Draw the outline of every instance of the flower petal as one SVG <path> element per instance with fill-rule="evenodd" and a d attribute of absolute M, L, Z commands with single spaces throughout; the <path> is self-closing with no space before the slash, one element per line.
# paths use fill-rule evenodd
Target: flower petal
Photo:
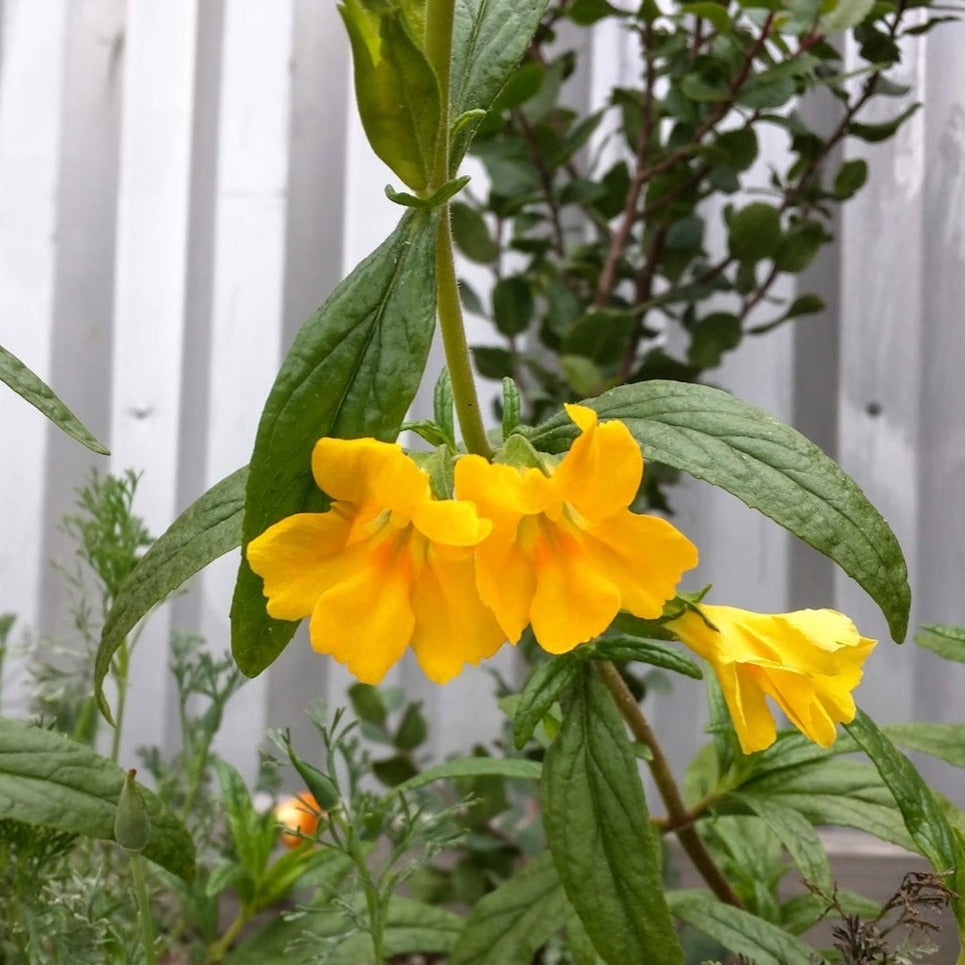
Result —
<path fill-rule="evenodd" d="M 638 515 L 626 510 L 587 528 L 588 543 L 593 547 L 593 562 L 620 590 L 622 608 L 642 618 L 650 619 L 660 616 L 667 600 L 673 598 L 683 573 L 697 565 L 698 555 L 695 545 L 667 521 L 653 516 Z"/>
<path fill-rule="evenodd" d="M 450 559 L 435 553 L 430 548 L 426 564 L 414 579 L 412 601 L 415 617 L 415 626 L 411 645 L 424 672 L 430 680 L 442 684 L 459 674 L 466 663 L 477 664 L 483 659 L 491 656 L 505 643 L 505 636 L 490 610 L 483 605 L 476 590 L 472 556 L 467 553 L 460 558 Z"/>
<path fill-rule="evenodd" d="M 554 472 L 552 479 L 558 494 L 588 520 L 598 521 L 627 508 L 637 495 L 643 473 L 643 460 L 639 447 L 623 422 L 611 421 L 598 426 L 596 412 L 586 407 L 567 404 L 566 412 L 582 430 Z"/>
<path fill-rule="evenodd" d="M 371 438 L 351 439 L 322 438 L 316 443 L 312 457 L 312 470 L 317 485 L 334 500 L 346 501 L 364 509 L 366 518 L 388 509 L 401 515 L 404 523 L 410 518 L 416 506 L 431 496 L 428 477 L 403 451 L 400 445 L 381 442 Z"/>
<path fill-rule="evenodd" d="M 517 642 L 530 621 L 530 609 L 536 586 L 536 576 L 532 561 L 512 536 L 500 531 L 492 535 L 476 549 L 475 558 L 476 584 L 480 598 L 486 606 L 492 610 L 507 639 L 513 643 Z M 522 525 L 534 525 L 527 520 Z"/>
<path fill-rule="evenodd" d="M 311 614 L 319 598 L 339 576 L 343 566 L 338 559 L 345 546 L 352 528 L 351 516 L 335 512 L 319 514 L 297 514 L 279 521 L 249 543 L 246 550 L 246 557 L 253 571 L 263 578 L 268 614 L 276 619 L 299 620 Z"/>
<path fill-rule="evenodd" d="M 481 517 L 492 520 L 496 526 L 514 526 L 521 516 L 542 512 L 551 496 L 550 479 L 534 468 L 522 472 L 514 466 L 490 463 L 478 455 L 467 455 L 459 458 L 456 463 L 454 477 L 455 493 L 458 499 L 472 501 Z"/>
<path fill-rule="evenodd" d="M 432 542 L 454 546 L 467 547 L 476 545 L 489 535 L 493 524 L 488 520 L 481 519 L 472 503 L 464 500 L 427 500 L 417 506 L 412 519 L 417 530 Z"/>
<path fill-rule="evenodd" d="M 743 752 L 749 754 L 770 746 L 776 738 L 776 724 L 761 689 L 756 667 L 746 667 L 728 662 L 714 666 Z"/>
<path fill-rule="evenodd" d="M 536 589 L 533 596 L 530 616 L 534 635 L 542 648 L 551 653 L 565 653 L 603 632 L 620 610 L 620 591 L 595 563 L 587 547 L 572 528 L 543 520 L 541 537 L 536 542 L 532 564 L 536 574 Z"/>
<path fill-rule="evenodd" d="M 353 565 L 344 567 L 343 578 L 319 598 L 311 617 L 310 635 L 313 648 L 319 652 L 329 654 L 342 663 L 362 682 L 374 684 L 380 682 L 387 670 L 401 658 L 412 636 L 415 620 L 411 603 L 412 575 L 412 559 L 406 536 L 400 535 L 395 540 L 382 542 L 377 551 L 353 561 Z"/>

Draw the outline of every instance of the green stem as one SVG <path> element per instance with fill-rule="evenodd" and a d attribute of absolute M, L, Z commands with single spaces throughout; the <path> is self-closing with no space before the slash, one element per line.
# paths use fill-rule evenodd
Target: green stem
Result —
<path fill-rule="evenodd" d="M 426 27 L 425 44 L 425 54 L 438 80 L 440 100 L 440 124 L 435 154 L 433 175 L 428 191 L 430 195 L 449 180 L 449 137 L 450 85 L 455 0 L 427 0 L 425 20 Z"/>
<path fill-rule="evenodd" d="M 637 702 L 616 667 L 610 661 L 602 661 L 596 664 L 599 675 L 611 694 L 620 712 L 635 738 L 651 751 L 649 767 L 667 811 L 667 821 L 696 868 L 713 892 L 721 901 L 743 909 L 743 903 L 714 861 L 692 823 L 693 817 L 684 803 L 668 762 Z"/>
<path fill-rule="evenodd" d="M 144 875 L 143 858 L 139 853 L 130 853 L 130 859 L 132 875 L 137 901 L 145 959 L 146 965 L 156 965 L 154 924 Z"/>
<path fill-rule="evenodd" d="M 222 936 L 209 947 L 207 963 L 217 963 L 221 962 L 242 929 L 250 917 L 245 906 L 243 906 Z"/>
<path fill-rule="evenodd" d="M 360 846 L 353 830 L 339 812 L 334 812 L 331 816 L 332 823 L 339 826 L 345 835 L 345 846 L 355 865 L 361 881 L 369 915 L 369 929 L 373 945 L 373 965 L 384 965 L 384 943 L 385 909 L 382 896 L 370 872 L 366 855 Z"/>
<path fill-rule="evenodd" d="M 482 419 L 466 338 L 453 256 L 449 209 L 447 204 L 441 213 L 436 249 L 437 303 L 440 328 L 450 378 L 455 409 L 464 442 L 468 451 L 491 459 L 492 453 Z"/>

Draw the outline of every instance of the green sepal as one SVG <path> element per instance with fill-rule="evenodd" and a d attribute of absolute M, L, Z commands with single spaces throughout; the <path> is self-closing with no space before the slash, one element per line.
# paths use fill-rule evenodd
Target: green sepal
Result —
<path fill-rule="evenodd" d="M 291 741 L 290 733 L 287 729 L 282 736 L 285 749 L 291 763 L 320 807 L 326 812 L 331 811 L 338 806 L 341 796 L 337 786 L 330 777 L 312 764 L 301 759 L 296 753 Z"/>
<path fill-rule="evenodd" d="M 535 468 L 548 475 L 547 457 L 537 451 L 525 436 L 518 433 L 511 433 L 505 442 L 494 454 L 493 462 L 513 466 L 519 468 Z"/>
<path fill-rule="evenodd" d="M 114 838 L 121 847 L 130 852 L 141 853 L 147 846 L 151 837 L 151 823 L 145 801 L 135 781 L 137 769 L 131 769 L 126 772 L 119 797 L 114 823 Z"/>

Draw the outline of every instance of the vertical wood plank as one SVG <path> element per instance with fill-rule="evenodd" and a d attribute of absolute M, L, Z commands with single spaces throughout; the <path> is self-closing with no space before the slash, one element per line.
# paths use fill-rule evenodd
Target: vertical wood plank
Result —
<path fill-rule="evenodd" d="M 176 0 L 162 5 L 133 4 L 128 9 L 118 196 L 112 415 L 112 470 L 118 474 L 129 468 L 141 473 L 135 508 L 153 534 L 163 533 L 175 515 L 183 333 L 184 323 L 196 27 L 196 0 Z M 156 742 L 168 731 L 169 704 L 169 612 L 166 608 L 152 617 L 140 635 L 131 668 L 128 701 L 136 710 L 124 723 L 122 754 L 131 760 L 136 746 Z"/>
<path fill-rule="evenodd" d="M 214 241 L 214 267 L 206 469 L 209 486 L 249 460 L 261 410 L 277 369 L 280 353 L 283 307 L 286 195 L 288 166 L 293 8 L 292 0 L 229 0 L 225 3 Z M 267 701 L 265 677 L 248 685 L 243 697 L 228 708 L 219 749 L 250 775 L 255 768 L 257 747 L 264 733 Z M 206 570 L 201 585 L 201 629 L 211 644 L 228 646 L 228 614 L 239 554 L 233 553 Z"/>
<path fill-rule="evenodd" d="M 54 228 L 66 16 L 61 7 L 16 0 L 3 4 L 0 31 L 0 342 L 43 377 L 50 377 L 51 330 L 56 246 Z M 21 628 L 35 626 L 39 615 L 42 558 L 41 547 L 44 466 L 48 427 L 43 415 L 0 385 L 0 438 L 5 452 L 17 456 L 4 459 L 0 480 L 0 567 L 0 611 L 17 613 Z M 7 665 L 0 712 L 13 713 L 16 706 L 12 684 L 20 674 L 12 662 Z"/>
<path fill-rule="evenodd" d="M 962 308 L 965 303 L 965 65 L 961 56 L 965 27 L 946 23 L 928 36 L 926 71 L 928 98 L 925 116 L 924 156 L 929 160 L 925 172 L 921 260 L 926 280 L 923 291 L 922 324 L 920 439 L 917 466 L 920 506 L 916 593 L 920 621 L 965 625 L 965 602 L 961 588 L 965 574 L 965 504 L 962 481 L 965 475 L 965 381 L 962 377 L 965 343 Z M 961 695 L 965 690 L 965 668 L 919 649 L 915 657 L 913 719 L 959 723 L 963 720 Z M 959 804 L 965 799 L 965 774 L 933 761 L 921 763 L 927 778 Z"/>
<path fill-rule="evenodd" d="M 843 467 L 855 478 L 895 530 L 908 559 L 913 587 L 917 578 L 919 484 L 921 479 L 918 434 L 920 411 L 923 277 L 919 254 L 924 240 L 921 213 L 925 114 L 920 112 L 890 141 L 873 146 L 857 142 L 847 145 L 848 157 L 866 157 L 871 171 L 867 187 L 844 208 L 842 220 L 842 276 L 840 341 L 839 458 Z M 881 641 L 868 665 L 857 700 L 872 716 L 882 720 L 910 720 L 914 709 L 914 647 L 896 648 L 875 605 L 850 579 L 836 572 L 837 607 L 850 614 L 863 634 Z M 915 93 L 907 98 L 878 98 L 860 118 L 868 123 L 893 118 L 911 101 L 927 97 L 924 45 L 914 36 L 903 45 L 902 64 L 890 75 L 895 82 L 911 85 Z"/>

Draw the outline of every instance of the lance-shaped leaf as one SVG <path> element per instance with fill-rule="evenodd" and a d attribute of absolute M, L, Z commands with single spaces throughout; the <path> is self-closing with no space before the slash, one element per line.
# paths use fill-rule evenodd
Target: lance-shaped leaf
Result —
<path fill-rule="evenodd" d="M 95 453 L 109 456 L 109 451 L 99 442 L 44 381 L 40 378 L 12 353 L 0 346 L 0 380 L 37 409 L 66 433 Z"/>
<path fill-rule="evenodd" d="M 320 437 L 370 437 L 393 442 L 421 379 L 433 333 L 435 309 L 435 239 L 438 215 L 420 209 L 406 215 L 389 238 L 337 287 L 325 303 L 302 327 L 280 369 L 262 414 L 249 471 L 242 536 L 244 545 L 276 521 L 295 513 L 326 508 L 311 474 L 311 452 Z M 232 651 L 241 670 L 252 677 L 273 662 L 294 634 L 297 623 L 272 620 L 266 613 L 261 581 L 242 559 L 232 605 Z"/>
<path fill-rule="evenodd" d="M 650 824 L 645 797 L 625 727 L 611 697 L 594 672 L 585 666 L 557 738 L 546 753 L 541 784 L 543 815 L 548 841 L 563 887 L 600 956 L 611 965 L 652 960 L 653 949 L 661 949 L 661 965 L 682 965 L 684 959 L 663 894 L 660 845 Z"/>
<path fill-rule="evenodd" d="M 114 840 L 114 827 L 118 803 L 126 772 L 107 758 L 61 734 L 19 721 L 0 717 L 0 816 L 25 823 L 106 840 Z M 142 854 L 184 880 L 191 880 L 195 872 L 195 853 L 192 839 L 179 819 L 149 791 L 141 789 L 151 826 L 150 839 Z"/>
<path fill-rule="evenodd" d="M 514 742 L 517 749 L 521 749 L 532 736 L 539 723 L 549 712 L 553 705 L 578 677 L 580 669 L 580 660 L 573 654 L 565 654 L 538 665 L 530 676 L 520 695 L 520 699 L 513 718 Z"/>
<path fill-rule="evenodd" d="M 904 557 L 894 533 L 857 485 L 831 458 L 797 431 L 767 413 L 720 390 L 702 385 L 656 380 L 616 388 L 583 403 L 597 411 L 602 419 L 619 419 L 625 423 L 642 448 L 646 458 L 680 469 L 727 491 L 764 514 L 837 563 L 868 592 L 884 613 L 894 640 L 903 641 L 907 628 L 910 594 Z M 577 430 L 562 413 L 537 428 L 528 436 L 536 448 L 558 453 L 568 448 Z"/>
<path fill-rule="evenodd" d="M 518 873 L 477 903 L 466 921 L 464 930 L 456 943 L 449 960 L 450 965 L 503 965 L 510 962 L 529 962 L 542 945 L 566 922 L 569 906 L 550 853 L 544 851 Z"/>
<path fill-rule="evenodd" d="M 547 6 L 547 0 L 456 0 L 454 12 L 453 50 L 450 100 L 453 118 L 457 118 L 472 110 L 487 110 L 525 53 Z M 460 133 L 452 151 L 452 171 L 456 169 L 469 144 L 472 125 Z"/>
<path fill-rule="evenodd" d="M 107 719 L 114 722 L 103 689 L 113 656 L 125 638 L 149 611 L 164 600 L 187 580 L 217 558 L 239 546 L 241 542 L 241 527 L 248 470 L 244 466 L 215 485 L 183 512 L 138 562 L 120 588 L 104 624 L 95 661 L 95 691 L 99 706 Z"/>
<path fill-rule="evenodd" d="M 961 931 L 965 932 L 965 877 L 965 855 L 962 851 L 961 838 L 956 836 L 943 810 L 930 789 L 909 759 L 897 749 L 891 741 L 863 711 L 859 710 L 854 720 L 845 726 L 848 732 L 873 762 L 885 784 L 891 792 L 900 811 L 906 828 L 919 852 L 930 861 L 937 873 L 950 873 L 949 886 L 959 896 L 952 904 Z"/>
<path fill-rule="evenodd" d="M 424 191 L 429 183 L 440 125 L 440 95 L 436 77 L 422 50 L 409 34 L 402 11 L 388 4 L 379 5 L 361 0 L 344 0 L 339 9 L 348 31 L 353 55 L 356 98 L 362 123 L 370 144 L 375 152 L 407 186 L 417 191 Z"/>

